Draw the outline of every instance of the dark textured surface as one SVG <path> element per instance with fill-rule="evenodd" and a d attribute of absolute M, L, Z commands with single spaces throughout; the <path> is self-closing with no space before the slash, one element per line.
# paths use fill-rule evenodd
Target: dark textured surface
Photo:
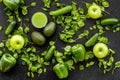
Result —
<path fill-rule="evenodd" d="M 78 68 L 77 64 L 76 66 L 76 70 L 69 72 L 69 77 L 66 79 L 64 80 L 120 80 L 120 69 L 116 69 L 113 75 L 112 76 L 111 72 L 110 72 L 105 75 L 99 70 L 97 65 L 96 63 L 93 67 L 87 68 L 83 71 L 79 71 Z M 27 70 L 27 67 L 21 65 L 21 61 L 19 59 L 17 63 L 13 70 L 7 73 L 1 73 L 0 71 L 0 80 L 58 80 L 58 79 L 54 74 L 52 71 L 52 66 L 48 67 L 48 71 L 45 73 L 39 76 L 35 75 L 35 78 L 27 78 L 26 74 Z M 110 45 L 109 43 L 108 46 L 117 52 L 114 57 L 115 57 L 115 61 L 120 60 L 120 32 L 114 33 L 113 33 L 109 31 L 105 31 L 105 34 L 103 34 L 109 38 Z M 112 14 L 105 17 L 116 17 L 120 19 L 120 0 L 108 0 L 110 3 L 110 8 L 109 8 L 106 10 Z M 0 41 L 3 40 L 7 39 L 7 38 L 4 33 L 4 30 L 8 24 L 7 22 L 7 18 L 4 11 L 4 5 L 0 3 L 0 25 L 4 26 L 3 31 L 0 32 Z M 32 1 L 36 1 L 37 2 L 37 6 L 33 8 L 29 8 L 29 14 L 26 16 L 24 17 L 28 17 L 31 18 L 31 17 L 34 12 L 41 11 L 43 12 L 43 11 L 41 9 L 43 5 L 42 0 L 25 0 L 26 2 L 26 4 L 30 4 Z M 57 25 L 57 30 L 55 35 L 48 40 L 52 40 L 57 41 L 56 44 L 58 50 L 62 51 L 62 47 L 66 44 L 60 41 L 59 42 L 58 35 L 58 31 L 59 33 L 62 28 L 61 27 Z M 93 20 L 90 20 L 90 19 L 86 21 L 86 26 L 80 31 L 77 33 L 81 33 L 82 30 L 86 29 L 93 24 Z M 73 0 L 73 1 L 77 2 L 79 7 L 81 6 L 84 7 L 83 0 Z M 45 46 L 41 47 L 35 46 L 42 51 L 46 49 L 48 45 L 48 41 Z M 71 3 L 71 0 L 58 0 L 64 3 L 69 4 Z M 50 22 L 53 19 L 49 16 L 48 12 L 44 12 L 47 16 L 48 16 Z M 29 23 L 32 30 L 36 30 L 39 31 L 39 30 L 34 28 L 31 24 L 32 23 Z M 85 39 L 81 40 L 76 42 L 79 43 L 84 43 L 84 40 L 87 40 Z M 91 32 L 90 35 L 94 34 L 94 32 Z M 85 0 L 90 2 L 93 0 Z M 54 9 L 54 6 L 52 6 L 51 9 Z"/>

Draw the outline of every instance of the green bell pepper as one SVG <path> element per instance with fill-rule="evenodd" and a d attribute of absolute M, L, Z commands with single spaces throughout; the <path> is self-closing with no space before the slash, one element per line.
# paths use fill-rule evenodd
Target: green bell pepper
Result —
<path fill-rule="evenodd" d="M 3 2 L 7 8 L 9 8 L 11 10 L 18 9 L 19 6 L 21 2 L 21 0 L 3 0 Z"/>
<path fill-rule="evenodd" d="M 71 48 L 73 58 L 78 62 L 79 61 L 84 61 L 85 57 L 85 53 L 86 53 L 85 47 L 81 44 L 77 44 L 73 46 L 72 49 Z"/>
<path fill-rule="evenodd" d="M 14 67 L 16 63 L 16 59 L 11 55 L 7 53 L 3 54 L 3 56 L 1 57 L 0 64 L 0 70 L 3 72 L 7 72 Z"/>
<path fill-rule="evenodd" d="M 68 69 L 64 63 L 60 63 L 56 64 L 53 68 L 53 70 L 58 77 L 59 78 L 61 79 L 69 77 L 68 76 Z"/>

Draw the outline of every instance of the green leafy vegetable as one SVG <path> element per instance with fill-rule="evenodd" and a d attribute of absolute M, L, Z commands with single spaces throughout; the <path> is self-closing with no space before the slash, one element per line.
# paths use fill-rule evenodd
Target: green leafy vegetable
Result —
<path fill-rule="evenodd" d="M 37 5 L 37 3 L 35 2 L 33 2 L 29 5 L 33 7 Z"/>
<path fill-rule="evenodd" d="M 84 65 L 80 65 L 79 68 L 79 70 L 84 70 Z"/>
<path fill-rule="evenodd" d="M 120 61 L 116 61 L 118 62 L 115 62 L 115 67 L 113 69 L 112 74 L 113 74 L 115 69 L 118 68 L 120 68 Z"/>
<path fill-rule="evenodd" d="M 28 14 L 28 11 L 27 6 L 23 6 L 22 9 L 22 14 L 24 15 Z"/>
<path fill-rule="evenodd" d="M 73 65 L 73 60 L 69 60 L 64 63 L 67 65 L 67 66 L 69 70 L 74 70 L 75 68 Z"/>
<path fill-rule="evenodd" d="M 0 26 L 0 32 L 3 28 L 3 26 Z"/>
<path fill-rule="evenodd" d="M 51 2 L 51 0 L 43 0 L 44 6 L 43 10 L 45 10 L 45 11 L 50 8 Z"/>

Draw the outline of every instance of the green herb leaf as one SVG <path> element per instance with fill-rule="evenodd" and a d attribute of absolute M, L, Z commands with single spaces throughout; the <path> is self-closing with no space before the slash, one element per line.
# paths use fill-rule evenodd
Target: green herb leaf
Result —
<path fill-rule="evenodd" d="M 22 13 L 23 15 L 27 15 L 28 13 L 28 11 L 27 6 L 23 6 L 22 9 Z"/>
<path fill-rule="evenodd" d="M 38 4 L 36 2 L 32 2 L 30 5 L 32 7 L 34 7 Z"/>
<path fill-rule="evenodd" d="M 79 68 L 79 70 L 84 70 L 84 65 L 80 65 Z"/>

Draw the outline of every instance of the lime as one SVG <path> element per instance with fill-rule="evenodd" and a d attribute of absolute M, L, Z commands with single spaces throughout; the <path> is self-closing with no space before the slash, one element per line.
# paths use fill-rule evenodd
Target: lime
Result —
<path fill-rule="evenodd" d="M 38 28 L 42 28 L 46 26 L 44 25 L 46 25 L 48 20 L 47 17 L 44 13 L 40 12 L 35 12 L 37 13 L 34 13 L 31 20 L 34 27 Z"/>

